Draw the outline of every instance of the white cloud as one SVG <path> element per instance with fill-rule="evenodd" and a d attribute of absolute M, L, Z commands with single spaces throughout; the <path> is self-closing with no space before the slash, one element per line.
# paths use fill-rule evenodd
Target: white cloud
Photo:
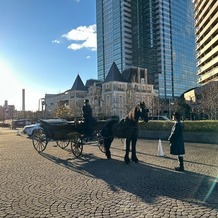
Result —
<path fill-rule="evenodd" d="M 82 44 L 78 44 L 74 43 L 70 45 L 69 44 L 68 49 L 77 50 L 78 50 L 84 47 L 83 46 Z"/>
<path fill-rule="evenodd" d="M 92 57 L 88 56 L 85 58 L 89 59 Z"/>
<path fill-rule="evenodd" d="M 90 36 L 83 44 L 84 47 L 89 48 L 93 51 L 96 51 L 97 48 L 96 35 L 97 34 L 93 35 L 95 34 L 91 35 Z"/>
<path fill-rule="evenodd" d="M 52 43 L 60 44 L 61 42 L 58 40 L 53 40 Z"/>
<path fill-rule="evenodd" d="M 87 26 L 82 26 L 78 27 L 75 29 L 73 29 L 66 34 L 62 35 L 62 37 L 63 37 L 70 41 L 74 41 L 73 42 L 70 46 L 68 46 L 69 49 L 76 50 L 83 48 L 87 48 L 93 50 L 91 51 L 96 51 L 97 47 L 96 30 L 96 26 L 94 23 L 93 25 Z"/>

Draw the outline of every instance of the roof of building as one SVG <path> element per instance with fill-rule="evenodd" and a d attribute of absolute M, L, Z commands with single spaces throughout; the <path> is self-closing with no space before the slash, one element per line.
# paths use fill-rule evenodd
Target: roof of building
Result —
<path fill-rule="evenodd" d="M 210 81 L 209 83 L 202 85 L 200 85 L 198 86 L 185 91 L 181 96 L 192 91 L 196 92 L 195 93 L 195 95 L 198 95 L 203 94 L 201 93 L 207 90 L 209 90 L 209 88 L 211 88 L 215 90 L 217 90 L 218 86 L 218 81 Z"/>
<path fill-rule="evenodd" d="M 94 85 L 95 83 L 98 87 L 102 82 L 102 81 L 95 79 L 91 79 L 87 80 L 85 85 L 87 88 Z"/>
<path fill-rule="evenodd" d="M 122 75 L 125 80 L 129 82 L 132 82 L 133 76 L 137 74 L 137 72 L 138 68 L 136 67 L 130 67 L 132 68 L 127 68 L 123 71 Z"/>
<path fill-rule="evenodd" d="M 113 62 L 113 63 L 106 78 L 105 79 L 104 83 L 105 82 L 110 82 L 115 81 L 122 82 L 126 82 L 124 78 L 122 76 L 115 62 Z"/>
<path fill-rule="evenodd" d="M 148 82 L 147 81 L 148 77 L 147 79 L 147 69 L 145 68 L 138 67 L 132 66 L 131 67 L 124 69 L 124 71 L 122 73 L 123 78 L 128 82 L 130 83 L 133 82 L 137 82 L 139 78 L 140 79 L 144 79 L 144 81 L 147 85 Z"/>
<path fill-rule="evenodd" d="M 78 74 L 71 89 L 72 90 L 87 91 L 87 89 L 81 79 L 79 75 L 80 74 Z"/>

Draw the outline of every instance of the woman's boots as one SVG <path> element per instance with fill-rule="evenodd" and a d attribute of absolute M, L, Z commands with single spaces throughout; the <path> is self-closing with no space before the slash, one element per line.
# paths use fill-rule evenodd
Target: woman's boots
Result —
<path fill-rule="evenodd" d="M 179 164 L 179 166 L 174 168 L 176 169 L 174 170 L 179 171 L 184 171 L 184 167 L 183 158 L 182 156 L 178 156 Z"/>

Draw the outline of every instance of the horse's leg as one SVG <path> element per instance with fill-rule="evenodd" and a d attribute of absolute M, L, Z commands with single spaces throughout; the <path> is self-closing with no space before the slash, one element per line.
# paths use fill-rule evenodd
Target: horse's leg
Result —
<path fill-rule="evenodd" d="M 131 158 L 133 162 L 137 163 L 138 161 L 138 159 L 136 155 L 136 146 L 137 138 L 134 138 L 132 141 L 132 157 Z"/>
<path fill-rule="evenodd" d="M 112 142 L 114 138 L 112 137 L 104 139 L 104 144 L 106 153 L 107 159 L 111 159 L 111 155 L 110 148 Z"/>
<path fill-rule="evenodd" d="M 126 141 L 126 152 L 124 158 L 125 163 L 128 164 L 130 161 L 129 157 L 130 145 L 130 139 L 127 138 Z"/>

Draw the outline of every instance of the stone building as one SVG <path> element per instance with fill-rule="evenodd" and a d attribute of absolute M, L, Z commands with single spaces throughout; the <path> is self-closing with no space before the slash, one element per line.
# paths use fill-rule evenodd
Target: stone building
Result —
<path fill-rule="evenodd" d="M 113 116 L 118 116 L 121 118 L 125 117 L 129 110 L 139 102 L 144 101 L 147 107 L 151 109 L 153 96 L 154 94 L 153 89 L 153 85 L 147 84 L 147 70 L 140 68 L 130 68 L 125 70 L 121 76 L 121 74 L 115 63 L 113 63 L 105 80 L 102 84 L 102 96 L 103 106 L 102 104 L 103 109 L 108 115 Z"/>
<path fill-rule="evenodd" d="M 65 92 L 57 94 L 45 94 L 44 102 L 45 106 L 45 110 L 46 114 L 50 114 L 54 112 L 57 108 L 61 106 L 65 106 L 72 109 L 73 116 L 80 116 L 81 114 L 81 110 L 83 103 L 84 99 L 87 97 L 88 91 L 87 87 L 84 84 L 81 79 L 79 75 L 78 74 L 71 89 L 65 91 Z"/>
<path fill-rule="evenodd" d="M 97 117 L 101 117 L 118 116 L 121 118 L 125 117 L 130 109 L 136 104 L 141 101 L 144 101 L 147 107 L 151 110 L 154 93 L 153 86 L 147 83 L 147 70 L 143 68 L 134 68 L 134 67 L 127 69 L 121 74 L 115 62 L 114 62 L 111 67 L 107 76 L 103 82 L 98 80 L 91 79 L 86 81 L 85 86 L 78 74 L 71 89 L 59 94 L 46 94 L 44 100 L 45 109 L 45 113 L 50 114 L 59 106 L 63 105 L 71 109 L 72 116 L 77 117 L 82 116 L 82 108 L 84 99 L 89 99 L 91 106 L 93 110 L 93 116 Z"/>
<path fill-rule="evenodd" d="M 15 111 L 15 106 L 13 105 L 9 105 L 7 100 L 5 100 L 5 102 L 3 106 L 0 106 L 0 120 L 4 120 L 2 121 L 9 119 L 13 119 Z"/>

